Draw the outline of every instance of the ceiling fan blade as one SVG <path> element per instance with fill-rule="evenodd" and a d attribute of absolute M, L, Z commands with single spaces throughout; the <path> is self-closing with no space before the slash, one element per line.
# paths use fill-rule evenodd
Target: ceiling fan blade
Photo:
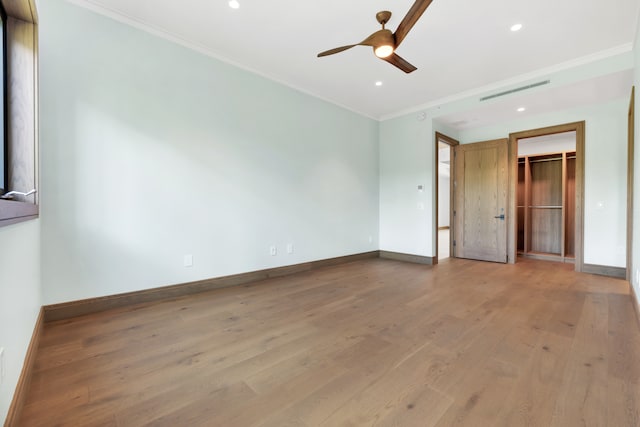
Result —
<path fill-rule="evenodd" d="M 406 73 L 410 73 L 418 69 L 417 68 L 405 60 L 397 54 L 394 53 L 389 56 L 385 58 L 380 58 L 386 61 L 400 69 Z"/>
<path fill-rule="evenodd" d="M 432 0 L 416 0 L 394 33 L 396 45 L 395 47 L 397 48 L 412 28 L 428 7 L 432 2 Z"/>
<path fill-rule="evenodd" d="M 356 46 L 376 46 L 382 43 L 386 40 L 392 38 L 391 30 L 380 30 L 375 32 L 358 44 L 348 45 L 336 48 L 319 53 L 317 56 L 320 57 L 326 56 L 338 53 Z"/>
<path fill-rule="evenodd" d="M 332 49 L 322 52 L 317 55 L 317 57 L 321 57 L 335 54 L 346 50 L 351 48 L 355 46 L 357 46 L 357 44 L 353 44 L 355 45 L 348 45 Z"/>

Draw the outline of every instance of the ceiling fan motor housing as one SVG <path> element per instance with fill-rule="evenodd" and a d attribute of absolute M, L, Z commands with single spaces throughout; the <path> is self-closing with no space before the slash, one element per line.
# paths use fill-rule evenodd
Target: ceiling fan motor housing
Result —
<path fill-rule="evenodd" d="M 389 20 L 392 15 L 393 14 L 389 11 L 381 11 L 376 14 L 376 18 L 379 23 L 384 27 L 384 26 Z"/>

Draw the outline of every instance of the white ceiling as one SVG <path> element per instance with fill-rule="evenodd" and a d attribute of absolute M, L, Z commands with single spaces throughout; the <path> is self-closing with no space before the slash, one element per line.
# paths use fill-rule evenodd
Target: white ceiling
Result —
<path fill-rule="evenodd" d="M 491 125 L 520 118 L 526 114 L 538 114 L 606 102 L 630 96 L 630 89 L 633 83 L 633 70 L 629 69 L 557 87 L 553 87 L 540 92 L 524 92 L 515 97 L 508 96 L 475 108 L 444 115 L 438 117 L 438 121 L 458 130 L 462 130 Z M 522 112 L 516 111 L 522 107 L 526 109 Z"/>
<path fill-rule="evenodd" d="M 236 10 L 230 8 L 225 0 L 68 0 L 75 3 L 180 42 L 221 59 L 368 116 L 379 119 L 463 93 L 590 55 L 629 49 L 635 35 L 640 0 L 617 0 L 606 2 L 599 0 L 434 0 L 396 52 L 419 69 L 408 75 L 374 56 L 371 48 L 360 46 L 333 56 L 317 58 L 315 54 L 328 49 L 358 42 L 380 28 L 374 17 L 379 10 L 391 10 L 393 15 L 387 27 L 394 31 L 414 0 L 363 0 L 359 1 L 239 0 L 241 7 Z M 520 32 L 513 33 L 508 28 L 517 21 L 525 26 Z M 383 86 L 375 87 L 375 81 L 383 81 Z"/>

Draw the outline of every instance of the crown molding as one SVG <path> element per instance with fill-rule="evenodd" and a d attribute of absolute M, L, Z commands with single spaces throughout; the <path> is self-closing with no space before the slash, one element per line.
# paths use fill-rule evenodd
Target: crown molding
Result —
<path fill-rule="evenodd" d="M 465 99 L 488 94 L 493 91 L 509 89 L 510 86 L 514 86 L 521 85 L 529 81 L 547 77 L 553 74 L 570 69 L 631 52 L 633 51 L 633 47 L 632 43 L 626 43 L 615 47 L 577 58 L 517 76 L 446 97 L 380 117 L 378 121 L 383 121 L 422 111 Z"/>
<path fill-rule="evenodd" d="M 378 119 L 369 114 L 339 103 L 323 96 L 292 84 L 226 57 L 199 43 L 180 37 L 165 29 L 114 10 L 95 3 L 91 0 L 66 0 L 66 2 L 82 8 L 158 37 L 217 60 L 256 75 L 312 97 L 339 107 L 364 117 L 377 121 Z"/>

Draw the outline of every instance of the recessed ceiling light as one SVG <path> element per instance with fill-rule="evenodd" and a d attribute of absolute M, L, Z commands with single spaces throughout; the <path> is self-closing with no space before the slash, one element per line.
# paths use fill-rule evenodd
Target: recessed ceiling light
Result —
<path fill-rule="evenodd" d="M 375 84 L 377 86 L 382 86 L 383 82 L 381 81 L 376 81 Z"/>
<path fill-rule="evenodd" d="M 232 9 L 237 9 L 241 6 L 240 5 L 238 1 L 239 0 L 230 0 L 228 3 L 229 7 L 234 8 Z"/>
<path fill-rule="evenodd" d="M 516 32 L 522 29 L 523 25 L 519 23 L 518 23 L 511 26 L 510 29 L 512 32 Z"/>
<path fill-rule="evenodd" d="M 519 107 L 517 110 L 517 112 L 523 112 L 527 109 L 524 107 Z"/>

